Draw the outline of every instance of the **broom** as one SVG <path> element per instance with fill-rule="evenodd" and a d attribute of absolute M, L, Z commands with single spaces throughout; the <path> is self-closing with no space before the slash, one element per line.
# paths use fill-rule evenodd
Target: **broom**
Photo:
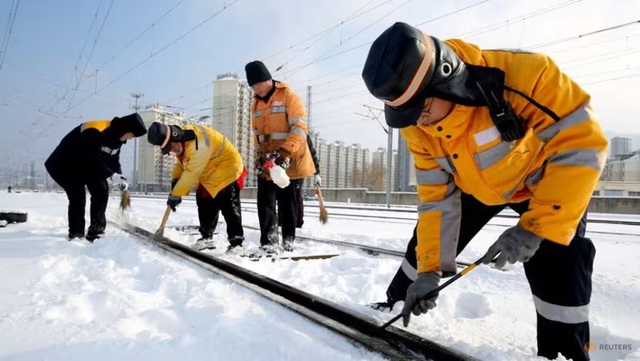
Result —
<path fill-rule="evenodd" d="M 131 199 L 129 191 L 127 190 L 128 191 L 123 191 L 121 194 L 120 206 L 120 210 L 123 212 L 130 207 Z"/>
<path fill-rule="evenodd" d="M 163 217 L 160 226 L 157 231 L 153 234 L 152 239 L 156 241 L 160 242 L 163 240 L 164 236 L 164 229 L 172 209 L 171 208 L 170 206 L 167 206 Z"/>
<path fill-rule="evenodd" d="M 324 203 L 320 187 L 319 185 L 316 185 L 316 189 L 318 197 L 320 210 L 319 215 L 319 219 L 322 224 L 326 224 L 328 220 L 328 212 L 324 204 Z"/>

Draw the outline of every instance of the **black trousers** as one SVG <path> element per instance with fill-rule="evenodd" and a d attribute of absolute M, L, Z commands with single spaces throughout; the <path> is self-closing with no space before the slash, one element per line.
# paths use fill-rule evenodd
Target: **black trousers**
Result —
<path fill-rule="evenodd" d="M 196 192 L 196 201 L 198 212 L 200 226 L 199 230 L 203 238 L 211 238 L 217 226 L 220 212 L 221 212 L 226 222 L 228 239 L 232 243 L 241 243 L 244 238 L 242 223 L 241 210 L 240 190 L 237 181 L 234 181 L 219 192 L 216 197 L 206 196 L 202 196 L 201 192 Z"/>
<path fill-rule="evenodd" d="M 271 181 L 259 177 L 258 182 L 257 204 L 259 221 L 261 230 L 261 236 L 260 241 L 261 245 L 275 245 L 279 244 L 279 240 L 277 232 L 278 222 L 278 211 L 281 215 L 281 219 L 282 235 L 283 239 L 291 238 L 295 238 L 299 208 L 297 205 L 299 201 L 299 197 L 297 194 L 302 184 L 303 179 L 291 179 L 289 184 L 286 188 L 281 188 Z"/>
<path fill-rule="evenodd" d="M 79 176 L 71 174 L 63 174 L 52 169 L 46 168 L 54 181 L 64 189 L 69 200 L 68 213 L 69 235 L 80 236 L 85 234 L 85 219 L 86 193 L 85 186 L 89 191 L 90 197 L 90 227 L 93 232 L 100 233 L 104 231 L 106 227 L 106 217 L 105 215 L 109 197 L 109 187 L 106 179 L 84 179 Z"/>
<path fill-rule="evenodd" d="M 296 228 L 302 228 L 304 221 L 304 199 L 302 190 L 302 186 L 304 181 L 303 179 L 299 186 L 293 188 L 292 190 L 295 194 L 297 201 L 294 206 L 298 209 L 294 212 L 297 216 L 296 224 Z M 278 211 L 278 215 L 279 225 L 282 225 L 282 217 L 283 217 L 281 209 L 279 207 Z"/>
<path fill-rule="evenodd" d="M 543 241 L 537 252 L 523 267 L 532 293 L 537 315 L 537 337 L 538 355 L 554 360 L 559 353 L 575 361 L 590 360 L 584 347 L 590 340 L 588 314 L 592 285 L 591 279 L 595 254 L 595 248 L 591 240 L 585 237 L 586 225 L 586 213 L 579 223 L 576 233 L 569 246 L 565 246 L 549 241 Z M 522 215 L 528 208 L 528 201 L 520 203 L 495 206 L 484 205 L 472 196 L 462 193 L 461 200 L 462 217 L 457 248 L 457 255 L 461 252 L 476 234 L 496 215 L 507 206 Z M 391 304 L 404 299 L 409 286 L 417 276 L 416 248 L 417 244 L 416 228 L 409 243 L 403 262 L 386 291 L 388 300 Z"/>

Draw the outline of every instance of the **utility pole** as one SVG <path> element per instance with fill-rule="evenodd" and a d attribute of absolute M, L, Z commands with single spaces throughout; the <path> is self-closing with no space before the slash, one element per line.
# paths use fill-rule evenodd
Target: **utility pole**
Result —
<path fill-rule="evenodd" d="M 385 127 L 380 120 L 380 116 L 383 115 L 384 110 L 379 108 L 372 107 L 367 105 L 363 105 L 369 110 L 369 114 L 362 114 L 356 113 L 356 115 L 364 116 L 365 117 L 376 120 L 388 136 L 387 153 L 386 182 L 385 188 L 386 192 L 386 200 L 387 208 L 390 208 L 391 189 L 392 159 L 393 135 L 393 128 L 389 127 Z"/>
<path fill-rule="evenodd" d="M 312 120 L 312 87 L 307 85 L 306 90 L 306 99 L 307 121 L 308 133 L 310 137 L 312 134 L 311 124 Z M 312 182 L 310 177 L 307 177 L 304 181 L 303 188 L 312 188 Z M 316 155 L 320 158 L 320 153 Z M 316 151 L 318 150 L 316 147 Z M 316 171 L 320 171 L 319 169 Z M 311 138 L 314 140 L 316 139 Z"/>
<path fill-rule="evenodd" d="M 36 183 L 35 166 L 35 162 L 33 161 L 31 161 L 30 168 L 29 182 L 29 186 L 33 191 L 36 187 Z"/>
<path fill-rule="evenodd" d="M 134 138 L 134 148 L 133 171 L 133 179 L 134 189 L 138 192 L 138 172 L 137 168 L 138 148 L 138 142 L 137 138 Z M 142 93 L 132 93 L 129 95 L 135 99 L 135 103 L 131 108 L 138 112 L 139 108 L 138 100 L 145 95 Z"/>
<path fill-rule="evenodd" d="M 307 86 L 306 98 L 307 118 L 307 125 L 309 130 L 311 130 L 312 112 L 312 88 L 311 86 Z"/>

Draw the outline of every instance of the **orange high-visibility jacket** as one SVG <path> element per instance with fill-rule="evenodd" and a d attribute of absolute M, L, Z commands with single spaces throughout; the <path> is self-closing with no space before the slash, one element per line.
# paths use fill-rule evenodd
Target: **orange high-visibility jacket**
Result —
<path fill-rule="evenodd" d="M 253 113 L 252 124 L 256 154 L 256 160 L 261 159 L 261 155 L 278 150 L 282 156 L 290 157 L 290 165 L 286 172 L 290 179 L 301 179 L 314 174 L 315 170 L 311 154 L 307 145 L 307 137 L 306 112 L 300 99 L 287 85 L 281 82 L 276 82 L 275 91 L 267 102 L 254 98 L 252 108 Z"/>
<path fill-rule="evenodd" d="M 441 271 L 446 275 L 456 274 L 455 258 L 460 225 L 460 191 L 468 193 L 486 205 L 497 205 L 530 200 L 529 210 L 520 217 L 519 226 L 545 239 L 564 245 L 569 244 L 586 209 L 605 163 L 607 140 L 590 105 L 590 96 L 560 70 L 549 57 L 541 54 L 494 50 L 480 50 L 477 46 L 455 39 L 446 42 L 466 63 L 502 69 L 505 73 L 505 85 L 528 96 L 557 115 L 557 121 L 522 96 L 505 89 L 504 96 L 524 122 L 526 133 L 523 138 L 512 142 L 505 142 L 492 121 L 487 107 L 469 107 L 456 104 L 451 112 L 445 119 L 431 126 L 416 125 L 401 130 L 415 159 L 417 187 L 420 200 L 418 229 L 417 262 L 419 273 Z"/>
<path fill-rule="evenodd" d="M 172 178 L 179 179 L 171 193 L 176 196 L 186 196 L 192 187 L 197 184 L 202 185 L 212 197 L 216 197 L 221 190 L 238 179 L 243 170 L 243 162 L 238 150 L 219 132 L 209 127 L 198 125 L 179 126 L 184 130 L 193 130 L 197 136 L 195 140 L 185 142 L 185 148 L 183 152 L 182 161 L 177 160 L 173 169 Z"/>

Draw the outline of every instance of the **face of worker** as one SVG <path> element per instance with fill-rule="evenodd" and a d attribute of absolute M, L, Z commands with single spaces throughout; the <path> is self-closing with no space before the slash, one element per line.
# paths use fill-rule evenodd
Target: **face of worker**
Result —
<path fill-rule="evenodd" d="M 452 102 L 442 99 L 434 97 L 430 97 L 425 100 L 423 109 L 420 117 L 418 120 L 418 124 L 428 126 L 434 125 L 442 120 L 450 113 L 453 108 L 454 104 Z"/>
<path fill-rule="evenodd" d="M 134 138 L 134 134 L 131 132 L 127 132 L 119 138 L 120 141 L 124 143 L 126 141 Z"/>
<path fill-rule="evenodd" d="M 274 80 L 270 79 L 262 82 L 256 83 L 252 86 L 254 93 L 260 97 L 265 97 L 273 87 L 273 81 Z"/>
<path fill-rule="evenodd" d="M 177 155 L 181 154 L 183 150 L 181 143 L 177 142 L 172 142 L 171 145 L 171 152 Z"/>

